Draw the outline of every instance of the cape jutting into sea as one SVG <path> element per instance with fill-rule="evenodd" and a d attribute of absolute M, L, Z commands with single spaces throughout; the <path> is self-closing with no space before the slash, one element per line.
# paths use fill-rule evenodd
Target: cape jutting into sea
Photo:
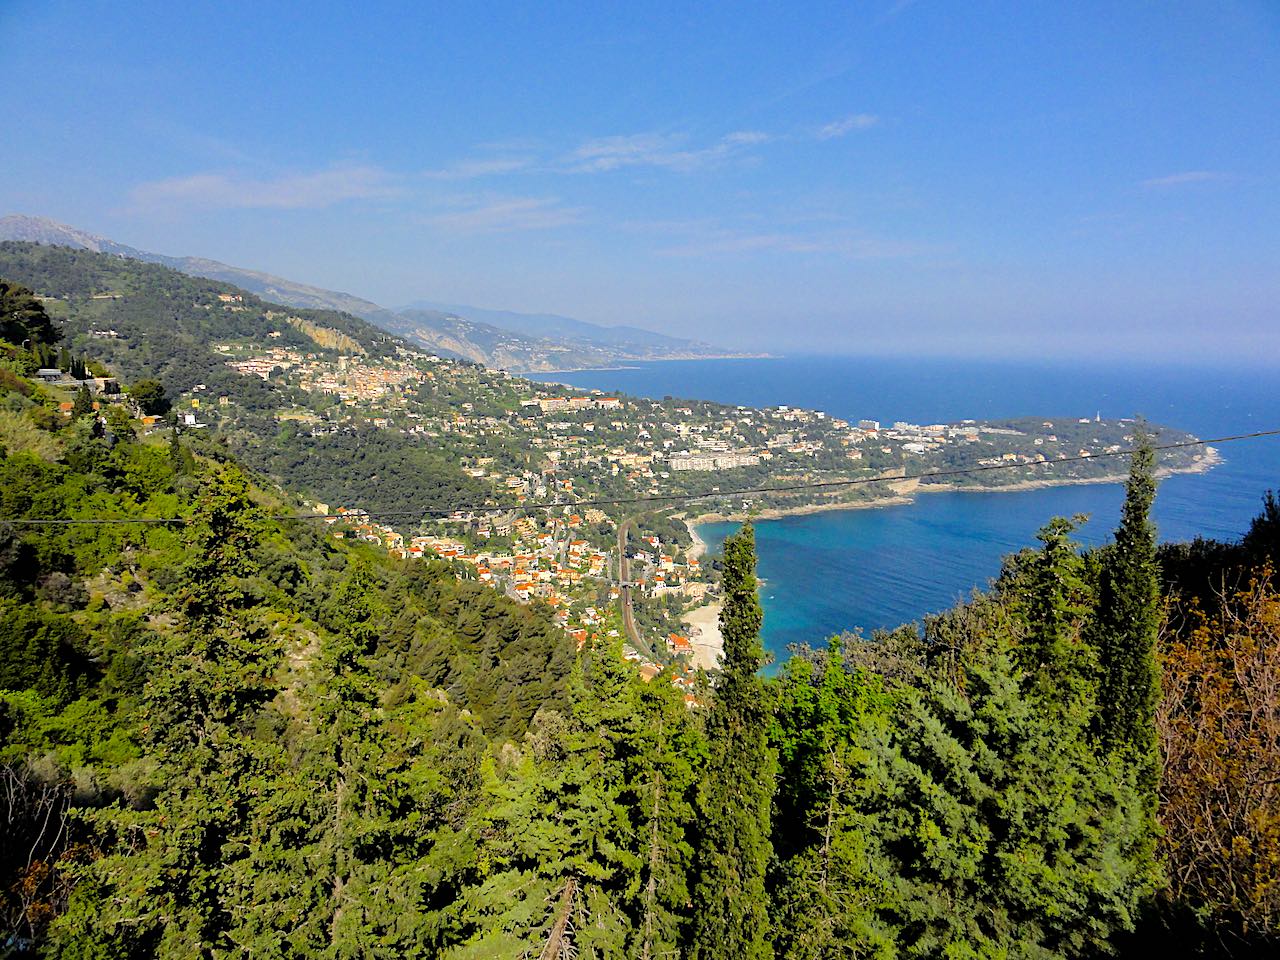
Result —
<path fill-rule="evenodd" d="M 543 379 L 654 398 L 669 396 L 757 406 L 787 405 L 822 410 L 838 418 L 924 423 L 1021 416 L 1118 418 L 1136 416 L 1206 437 L 1280 428 L 1280 370 L 1263 368 L 1114 366 L 917 359 L 795 357 L 771 359 L 648 362 L 624 368 L 541 375 Z M 767 648 L 781 660 L 789 643 L 818 643 L 844 629 L 890 627 L 944 609 L 997 575 L 1003 555 L 1035 543 L 1035 534 L 1051 517 L 1087 514 L 1091 519 L 1077 534 L 1084 543 L 1104 543 L 1118 519 L 1124 489 L 1117 483 L 1002 493 L 944 493 L 919 496 L 913 504 L 876 509 L 833 511 L 756 523 Z M 1237 442 L 1218 448 L 1224 462 L 1206 474 L 1173 476 L 1161 482 L 1154 513 L 1161 539 L 1238 538 L 1259 511 L 1265 490 L 1280 487 L 1280 437 Z M 713 553 L 737 524 L 711 523 L 698 528 Z"/>

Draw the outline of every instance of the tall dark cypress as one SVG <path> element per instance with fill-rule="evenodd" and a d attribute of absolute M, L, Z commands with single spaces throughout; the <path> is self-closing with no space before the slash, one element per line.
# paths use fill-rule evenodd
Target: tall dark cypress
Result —
<path fill-rule="evenodd" d="M 1100 576 L 1096 631 L 1100 671 L 1097 727 L 1101 744 L 1107 752 L 1128 752 L 1137 767 L 1139 785 L 1154 797 L 1160 767 L 1154 716 L 1159 698 L 1159 668 L 1156 649 L 1160 614 L 1160 601 L 1155 531 L 1149 515 L 1157 486 L 1154 479 L 1155 457 L 1149 438 L 1141 434 L 1132 461 L 1121 520 L 1113 545 L 1104 552 Z"/>
<path fill-rule="evenodd" d="M 771 853 L 770 818 L 776 763 L 767 743 L 768 709 L 764 684 L 757 674 L 764 655 L 759 636 L 763 616 L 757 593 L 755 540 L 749 524 L 724 543 L 723 589 L 725 598 L 720 620 L 724 644 L 723 672 L 707 720 L 708 760 L 698 799 L 701 832 L 697 847 L 697 878 L 693 894 L 693 916 L 688 956 L 694 960 L 717 960 L 728 957 L 753 960 L 772 957 L 764 876 Z"/>
<path fill-rule="evenodd" d="M 86 385 L 81 385 L 76 393 L 71 412 L 71 416 L 76 419 L 92 412 L 93 408 L 93 399 Z"/>

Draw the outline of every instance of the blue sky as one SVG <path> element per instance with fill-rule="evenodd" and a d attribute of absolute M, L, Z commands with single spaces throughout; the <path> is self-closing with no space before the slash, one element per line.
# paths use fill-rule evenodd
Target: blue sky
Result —
<path fill-rule="evenodd" d="M 828 4 L 277 4 L 73 3 L 0 0 L 0 33 L 6 38 L 0 97 L 8 134 L 0 158 L 0 211 L 46 215 L 151 251 L 206 256 L 369 297 L 390 307 L 425 298 L 634 324 L 750 349 L 1018 356 L 1128 356 L 1280 362 L 1280 4 L 1274 0 L 1032 3 L 926 0 Z"/>

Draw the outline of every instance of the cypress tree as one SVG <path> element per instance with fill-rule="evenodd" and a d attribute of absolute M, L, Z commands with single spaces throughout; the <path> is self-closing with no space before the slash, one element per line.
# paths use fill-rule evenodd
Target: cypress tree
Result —
<path fill-rule="evenodd" d="M 81 385 L 76 394 L 71 412 L 71 416 L 76 419 L 92 412 L 93 408 L 93 399 L 86 385 Z"/>
<path fill-rule="evenodd" d="M 1159 698 L 1160 678 L 1156 650 L 1160 616 L 1160 599 L 1155 532 L 1149 516 L 1156 489 L 1154 474 L 1155 457 L 1149 438 L 1140 433 L 1131 466 L 1121 520 L 1114 542 L 1105 552 L 1101 563 L 1095 637 L 1100 669 L 1097 728 L 1100 744 L 1107 753 L 1127 753 L 1137 768 L 1138 784 L 1148 793 L 1153 812 L 1159 769 L 1155 714 Z"/>
<path fill-rule="evenodd" d="M 723 605 L 720 620 L 724 644 L 723 672 L 707 721 L 708 762 L 698 798 L 702 830 L 697 848 L 697 875 L 689 956 L 695 960 L 730 957 L 753 960 L 772 957 L 764 873 L 771 855 L 770 818 L 776 764 L 767 742 L 768 707 L 763 682 L 757 673 L 764 656 L 759 637 L 763 614 L 757 595 L 755 540 L 749 524 L 724 542 Z"/>
<path fill-rule="evenodd" d="M 180 437 L 180 430 L 175 420 L 171 429 L 168 452 L 169 462 L 175 474 L 185 474 L 187 466 L 185 452 L 182 447 Z"/>

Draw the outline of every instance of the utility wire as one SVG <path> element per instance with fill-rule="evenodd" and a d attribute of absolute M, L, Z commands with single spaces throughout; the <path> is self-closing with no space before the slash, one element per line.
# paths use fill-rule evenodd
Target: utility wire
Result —
<path fill-rule="evenodd" d="M 878 483 L 936 479 L 1030 467 L 1039 467 L 1129 456 L 1138 451 L 1136 447 L 1122 450 L 1022 463 L 1013 462 L 908 474 L 902 474 L 735 489 L 693 494 L 659 494 L 633 497 L 580 500 L 559 500 L 498 506 L 490 504 L 407 511 L 365 511 L 352 515 L 312 514 L 268 514 L 267 519 L 300 521 L 363 520 L 400 518 L 439 519 L 461 512 L 481 515 L 571 507 L 575 508 L 685 502 L 753 495 L 835 489 Z M 194 517 L 157 517 L 125 518 L 110 517 L 80 519 L 0 518 L 0 522 L 26 526 L 49 525 L 191 524 Z M 1157 445 L 1149 449 L 1158 452 L 1254 439 L 1280 436 L 1280 428 L 1255 432 Z"/>

